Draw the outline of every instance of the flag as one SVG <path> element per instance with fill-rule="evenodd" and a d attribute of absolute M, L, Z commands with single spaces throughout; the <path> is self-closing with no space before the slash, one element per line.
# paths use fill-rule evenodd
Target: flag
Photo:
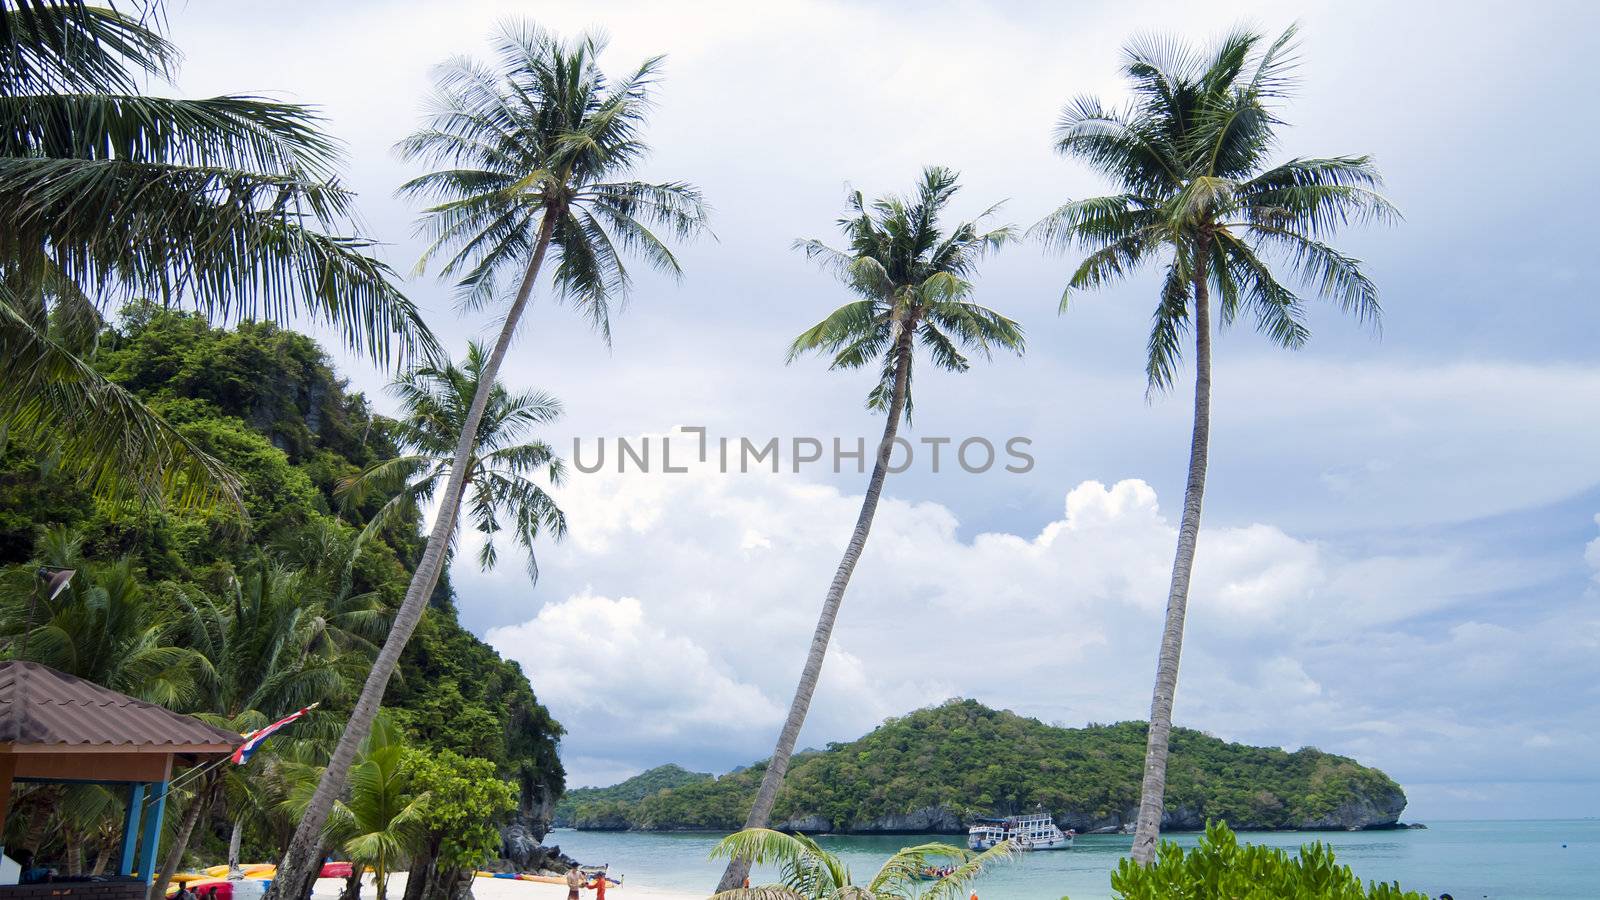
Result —
<path fill-rule="evenodd" d="M 265 739 L 288 725 L 298 720 L 321 704 L 314 703 L 262 728 L 243 734 L 245 741 L 233 753 L 229 759 L 235 764 L 240 765 L 247 763 L 255 751 Z"/>

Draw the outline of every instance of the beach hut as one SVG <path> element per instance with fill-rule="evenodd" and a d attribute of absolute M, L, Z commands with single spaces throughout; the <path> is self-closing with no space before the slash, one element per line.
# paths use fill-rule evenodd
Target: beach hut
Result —
<path fill-rule="evenodd" d="M 142 900 L 159 864 L 157 853 L 166 796 L 175 768 L 192 766 L 226 756 L 243 741 L 241 736 L 33 662 L 0 661 L 0 836 L 7 816 L 14 782 L 84 782 L 120 786 L 126 790 L 126 805 L 120 858 L 113 875 L 90 880 L 68 873 L 48 883 L 0 885 L 0 900 L 33 900 L 72 897 L 76 900 Z"/>

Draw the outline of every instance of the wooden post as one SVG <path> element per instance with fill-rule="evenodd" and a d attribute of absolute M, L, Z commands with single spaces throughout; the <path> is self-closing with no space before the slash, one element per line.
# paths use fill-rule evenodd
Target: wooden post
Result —
<path fill-rule="evenodd" d="M 135 854 L 138 846 L 137 841 L 139 830 L 141 809 L 145 794 L 146 785 L 142 783 L 130 784 L 128 805 L 126 811 L 122 847 L 117 874 L 124 877 L 132 874 L 136 859 Z"/>
<path fill-rule="evenodd" d="M 153 882 L 156 869 L 158 865 L 157 854 L 168 783 L 164 781 L 151 785 L 150 793 L 151 799 L 144 811 L 138 863 L 139 872 L 147 886 Z"/>
<path fill-rule="evenodd" d="M 0 848 L 3 848 L 3 838 L 6 820 L 9 812 L 9 805 L 15 767 L 15 756 L 10 753 L 2 753 L 0 757 Z"/>

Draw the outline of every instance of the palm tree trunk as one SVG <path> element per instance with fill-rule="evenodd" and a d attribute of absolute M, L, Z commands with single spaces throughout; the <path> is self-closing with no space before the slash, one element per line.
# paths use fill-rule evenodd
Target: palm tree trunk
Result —
<path fill-rule="evenodd" d="M 810 648 L 787 716 L 744 827 L 748 829 L 766 827 L 817 684 L 845 591 L 868 538 L 887 473 L 887 468 L 905 403 L 911 366 L 914 323 L 909 323 L 902 328 L 894 349 L 897 356 L 893 394 L 868 487 L 853 531 L 825 598 Z M 716 890 L 722 892 L 742 886 L 749 873 L 750 860 L 736 856 L 731 858 Z"/>
<path fill-rule="evenodd" d="M 190 838 L 197 823 L 214 802 L 221 780 L 217 771 L 201 777 L 202 784 L 196 786 L 195 799 L 186 810 L 159 872 L 152 882 L 147 895 L 148 900 L 163 900 L 167 886 L 178 869 Z"/>
<path fill-rule="evenodd" d="M 1168 751 L 1191 573 L 1194 563 L 1208 460 L 1211 377 L 1211 343 L 1205 246 L 1203 240 L 1197 248 L 1194 280 L 1195 308 L 1196 379 L 1190 463 L 1152 702 L 1139 812 L 1132 856 L 1139 865 L 1148 865 L 1155 857 L 1163 813 Z"/>
<path fill-rule="evenodd" d="M 267 896 L 268 900 L 300 900 L 308 895 L 319 867 L 316 852 L 332 806 L 345 789 L 348 773 L 360 745 L 371 730 L 388 683 L 438 581 L 444 559 L 457 518 L 469 460 L 475 446 L 478 428 L 499 370 L 543 264 L 559 210 L 547 208 L 523 282 L 506 318 L 469 408 L 455 452 L 450 475 L 424 553 L 383 646 L 374 663 L 330 761 L 284 855 Z"/>
<path fill-rule="evenodd" d="M 237 874 L 242 874 L 239 869 L 239 859 L 242 841 L 242 816 L 233 820 L 230 838 L 227 862 L 228 868 L 228 876 L 231 878 Z"/>

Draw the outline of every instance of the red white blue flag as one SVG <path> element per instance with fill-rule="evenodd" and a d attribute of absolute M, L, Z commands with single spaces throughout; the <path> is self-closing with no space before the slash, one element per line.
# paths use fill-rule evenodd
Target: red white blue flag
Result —
<path fill-rule="evenodd" d="M 321 703 L 314 703 L 262 728 L 244 734 L 245 741 L 233 753 L 229 759 L 235 764 L 240 765 L 246 764 L 263 741 L 281 729 L 303 717 Z"/>

